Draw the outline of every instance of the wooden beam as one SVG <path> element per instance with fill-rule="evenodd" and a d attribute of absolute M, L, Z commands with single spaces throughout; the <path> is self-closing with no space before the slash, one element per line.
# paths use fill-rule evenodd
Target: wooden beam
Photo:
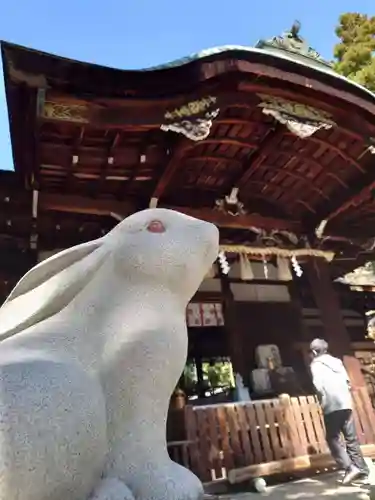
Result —
<path fill-rule="evenodd" d="M 305 227 L 312 231 L 315 230 L 322 220 L 332 220 L 340 215 L 340 214 L 357 205 L 375 189 L 375 171 L 372 167 L 375 160 L 375 156 L 368 152 L 367 170 L 363 173 L 359 173 L 355 179 L 350 182 L 350 189 L 346 190 L 342 190 L 333 193 L 330 200 L 321 205 L 317 211 L 315 216 L 306 218 L 304 222 Z M 326 231 L 329 235 L 329 229 L 327 226 Z"/>
<path fill-rule="evenodd" d="M 105 200 L 73 195 L 63 195 L 54 193 L 40 192 L 39 195 L 39 208 L 43 211 L 53 211 L 84 214 L 103 216 L 109 216 L 113 213 L 125 216 L 138 210 L 138 207 L 134 204 L 126 202 L 121 202 L 114 200 Z"/>
<path fill-rule="evenodd" d="M 285 132 L 285 127 L 280 124 L 275 124 L 274 128 L 270 128 L 265 137 L 259 146 L 259 147 L 250 158 L 248 162 L 244 165 L 244 169 L 241 175 L 234 181 L 233 186 L 238 187 L 241 191 L 246 185 L 250 178 L 261 164 L 266 160 L 268 155 L 275 148 L 277 140 L 281 139 Z"/>
<path fill-rule="evenodd" d="M 191 141 L 184 139 L 178 143 L 167 164 L 161 176 L 157 182 L 152 194 L 151 200 L 154 200 L 154 203 L 158 203 L 158 201 L 162 196 L 166 190 L 170 182 L 175 174 L 186 151 L 191 145 Z"/>
<path fill-rule="evenodd" d="M 251 73 L 264 77 L 273 83 L 276 81 L 278 85 L 270 86 L 264 83 L 245 81 L 238 77 L 240 90 L 233 92 L 220 92 L 220 106 L 231 105 L 247 101 L 249 94 L 260 93 L 282 97 L 291 100 L 296 100 L 326 111 L 332 113 L 340 112 L 341 118 L 339 125 L 346 126 L 349 133 L 357 137 L 363 133 L 369 137 L 373 134 L 374 127 L 372 123 L 363 123 L 360 117 L 353 115 L 351 122 L 346 122 L 346 113 L 348 108 L 349 115 L 356 107 L 375 115 L 375 104 L 364 96 L 359 97 L 352 92 L 341 90 L 309 78 L 308 83 L 309 95 L 306 95 L 306 76 L 293 72 L 288 72 L 263 64 L 246 61 L 246 74 Z M 150 99 L 149 95 L 146 97 L 113 99 L 113 98 L 90 100 L 82 98 L 77 99 L 55 90 L 49 90 L 45 99 L 50 102 L 69 104 L 77 104 L 91 108 L 98 108 L 89 117 L 95 121 L 100 121 L 108 124 L 113 113 L 113 108 L 123 111 L 122 120 L 116 119 L 118 127 L 120 122 L 133 124 L 138 123 L 153 125 L 164 115 L 165 109 L 183 106 L 187 102 L 197 99 L 205 92 L 209 92 L 209 83 L 200 81 L 199 86 L 200 92 L 167 97 Z M 215 61 L 211 63 L 209 73 L 211 78 L 216 74 L 234 70 L 234 67 L 237 63 L 239 71 L 243 73 L 242 61 L 234 61 L 231 57 L 230 61 Z M 330 104 L 329 96 L 342 101 L 346 106 L 339 107 Z M 152 71 L 148 73 L 147 79 L 155 77 Z M 323 94 L 325 97 L 316 97 L 317 93 Z M 295 85 L 301 88 L 295 90 Z M 356 128 L 362 129 L 359 133 Z"/>
<path fill-rule="evenodd" d="M 187 151 L 203 144 L 224 145 L 232 145 L 251 149 L 256 147 L 255 144 L 246 140 L 226 138 L 222 138 L 218 139 L 210 137 L 197 143 L 187 139 L 182 139 L 177 145 L 162 175 L 159 179 L 154 189 L 151 199 L 153 204 L 157 203 L 166 191 L 171 181 L 178 169 L 183 158 Z"/>
<path fill-rule="evenodd" d="M 296 472 L 294 471 L 321 469 L 333 465 L 334 462 L 332 456 L 328 453 L 323 454 L 309 455 L 303 455 L 260 464 L 249 465 L 235 469 L 230 470 L 228 474 L 228 480 L 230 484 L 235 484 L 243 482 L 253 478 L 278 474 Z M 375 445 L 369 444 L 361 446 L 362 453 L 366 456 L 374 456 L 375 452 Z"/>
<path fill-rule="evenodd" d="M 346 201 L 342 205 L 332 212 L 331 212 L 327 218 L 329 221 L 334 219 L 336 217 L 348 210 L 352 207 L 356 207 L 361 204 L 367 198 L 368 198 L 375 189 L 375 178 L 370 184 L 366 186 L 359 192 L 357 192 Z"/>
<path fill-rule="evenodd" d="M 55 211 L 95 215 L 102 216 L 109 216 L 113 213 L 118 214 L 124 217 L 144 208 L 135 203 L 127 202 L 121 202 L 114 200 L 107 200 L 71 195 L 63 195 L 52 193 L 40 192 L 39 197 L 39 208 L 43 211 Z M 248 229 L 252 227 L 256 227 L 266 229 L 276 229 L 292 231 L 296 233 L 300 233 L 301 227 L 297 221 L 292 221 L 268 217 L 264 217 L 258 214 L 241 215 L 234 217 L 209 208 L 194 208 L 175 206 L 169 206 L 163 205 L 163 208 L 167 208 L 178 211 L 182 213 L 211 222 L 219 227 L 223 227 L 237 229 Z"/>
<path fill-rule="evenodd" d="M 276 229 L 300 233 L 302 229 L 298 221 L 293 221 L 269 217 L 265 217 L 259 214 L 237 215 L 239 216 L 234 217 L 209 208 L 199 208 L 175 207 L 168 206 L 167 208 L 178 211 L 197 218 L 211 222 L 219 227 L 238 229 L 248 229 L 252 227 L 262 228 L 267 230 Z"/>

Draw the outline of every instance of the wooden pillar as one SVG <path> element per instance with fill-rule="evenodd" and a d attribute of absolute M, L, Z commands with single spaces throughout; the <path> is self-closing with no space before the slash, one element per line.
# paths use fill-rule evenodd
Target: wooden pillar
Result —
<path fill-rule="evenodd" d="M 234 373 L 239 373 L 242 377 L 245 386 L 248 386 L 249 376 L 249 371 L 246 366 L 241 332 L 238 327 L 236 316 L 236 305 L 234 299 L 233 293 L 230 286 L 230 282 L 228 276 L 222 273 L 218 265 L 220 276 L 223 308 L 224 324 L 228 348 Z"/>
<path fill-rule="evenodd" d="M 353 355 L 350 336 L 346 328 L 342 314 L 338 296 L 334 289 L 332 280 L 329 269 L 329 265 L 323 258 L 311 258 L 304 267 L 304 269 L 307 275 L 317 307 L 319 310 L 325 333 L 325 339 L 329 345 L 329 349 L 331 354 L 342 359 L 350 377 L 352 385 L 357 388 L 365 386 L 365 380 L 362 373 L 360 363 Z"/>
<path fill-rule="evenodd" d="M 198 395 L 201 399 L 201 397 L 205 397 L 204 378 L 203 369 L 203 362 L 201 358 L 200 357 L 196 357 L 195 359 L 195 363 L 197 372 L 197 383 Z"/>

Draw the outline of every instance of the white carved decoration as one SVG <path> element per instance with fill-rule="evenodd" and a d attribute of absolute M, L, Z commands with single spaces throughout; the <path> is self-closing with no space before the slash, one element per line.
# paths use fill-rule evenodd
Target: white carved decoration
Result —
<path fill-rule="evenodd" d="M 197 500 L 203 496 L 203 487 L 196 476 L 170 459 L 167 451 L 165 431 L 169 400 L 184 367 L 187 353 L 186 308 L 218 254 L 218 229 L 211 224 L 166 209 L 149 209 L 128 217 L 102 238 L 63 251 L 40 263 L 22 278 L 0 310 L 0 419 L 0 460 L 1 466 L 0 499 L 45 500 L 106 500 L 110 499 Z"/>
<path fill-rule="evenodd" d="M 348 285 L 360 287 L 373 287 L 375 284 L 375 276 L 373 262 L 369 262 L 364 265 L 357 268 L 353 271 L 337 279 L 335 281 Z"/>
<path fill-rule="evenodd" d="M 217 209 L 225 214 L 233 216 L 244 215 L 246 212 L 244 205 L 238 198 L 238 194 L 239 188 L 235 187 L 231 190 L 230 194 L 225 196 L 224 199 L 216 199 L 215 204 Z"/>
<path fill-rule="evenodd" d="M 197 100 L 189 102 L 171 111 L 167 111 L 164 116 L 165 121 L 160 128 L 164 131 L 171 131 L 185 135 L 189 139 L 193 141 L 200 141 L 205 139 L 209 136 L 212 125 L 212 120 L 218 116 L 220 110 L 219 108 L 211 109 L 217 103 L 217 98 L 214 96 L 208 96 Z"/>
<path fill-rule="evenodd" d="M 189 139 L 196 142 L 201 141 L 205 139 L 209 136 L 213 122 L 213 119 L 217 117 L 220 111 L 221 110 L 217 109 L 206 113 L 203 118 L 190 119 L 186 119 L 181 121 L 168 124 L 162 124 L 160 128 L 163 131 L 171 131 L 182 134 Z"/>
<path fill-rule="evenodd" d="M 257 106 L 261 107 L 264 114 L 273 116 L 278 121 L 286 126 L 292 133 L 301 138 L 305 138 L 309 137 L 321 129 L 329 129 L 336 125 L 329 113 L 315 108 L 311 106 L 277 97 L 263 94 L 258 94 L 262 102 Z"/>
<path fill-rule="evenodd" d="M 275 110 L 265 108 L 261 111 L 265 114 L 273 116 L 276 120 L 285 125 L 292 133 L 301 138 L 306 138 L 311 136 L 321 129 L 328 129 L 333 126 L 323 123 L 315 125 L 310 124 L 306 123 L 302 123 L 296 120 L 292 119 L 286 115 L 279 112 Z"/>

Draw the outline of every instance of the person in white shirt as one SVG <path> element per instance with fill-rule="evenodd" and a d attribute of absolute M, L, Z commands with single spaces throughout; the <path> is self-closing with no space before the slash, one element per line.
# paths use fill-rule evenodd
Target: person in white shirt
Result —
<path fill-rule="evenodd" d="M 342 484 L 348 484 L 359 478 L 366 478 L 369 474 L 369 470 L 363 456 L 356 432 L 353 415 L 353 405 L 349 378 L 346 370 L 341 360 L 332 356 L 328 352 L 328 343 L 322 339 L 315 339 L 310 345 L 310 350 L 312 361 L 310 366 L 313 382 L 322 408 L 326 430 L 326 439 L 332 455 L 337 464 L 345 473 Z M 344 442 L 340 437 L 343 436 Z"/>

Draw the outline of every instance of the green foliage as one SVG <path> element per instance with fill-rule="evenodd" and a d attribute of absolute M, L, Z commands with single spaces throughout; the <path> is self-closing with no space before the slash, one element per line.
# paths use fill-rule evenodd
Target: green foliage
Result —
<path fill-rule="evenodd" d="M 197 381 L 196 366 L 192 363 L 187 363 L 185 366 L 183 374 L 184 382 L 184 387 L 190 392 L 195 388 Z"/>
<path fill-rule="evenodd" d="M 336 60 L 335 65 L 336 71 L 375 92 L 375 17 L 357 13 L 345 13 L 340 16 L 339 23 L 336 29 L 336 34 L 341 41 L 335 46 L 334 55 Z"/>
<path fill-rule="evenodd" d="M 203 369 L 205 377 L 207 380 L 211 389 L 214 389 L 218 387 L 231 387 L 232 381 L 231 368 L 229 362 L 218 362 L 214 363 L 203 363 Z"/>
<path fill-rule="evenodd" d="M 232 371 L 230 362 L 225 359 L 217 359 L 209 362 L 203 362 L 202 366 L 203 376 L 203 386 L 205 390 L 214 393 L 217 388 L 228 388 L 232 387 Z M 179 382 L 179 387 L 180 387 L 189 394 L 193 394 L 198 392 L 198 380 L 196 367 L 194 363 L 188 362 L 185 367 L 184 372 Z"/>

